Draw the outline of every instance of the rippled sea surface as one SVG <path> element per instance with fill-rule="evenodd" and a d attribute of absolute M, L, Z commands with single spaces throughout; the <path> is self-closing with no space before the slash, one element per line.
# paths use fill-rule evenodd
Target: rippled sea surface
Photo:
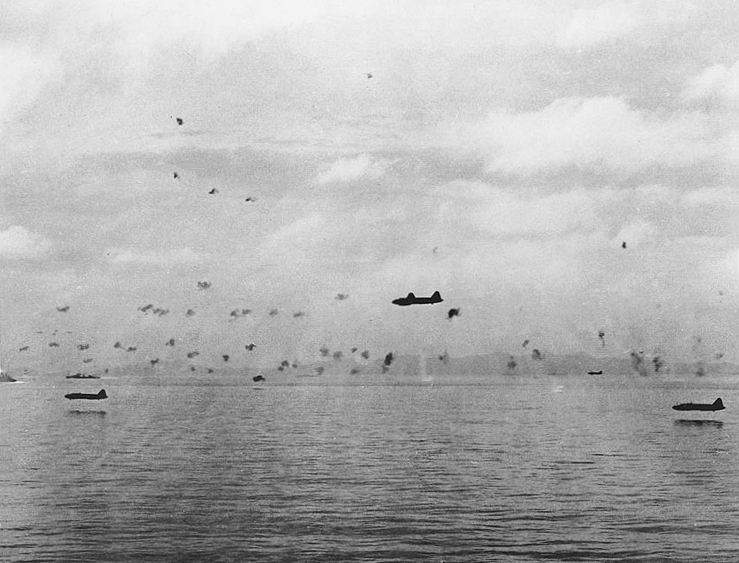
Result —
<path fill-rule="evenodd" d="M 662 379 L 633 376 L 487 377 L 461 375 L 431 381 L 408 377 L 297 378 L 258 386 L 237 376 L 135 375 L 90 382 L 74 382 L 42 377 L 0 387 L 0 560 L 17 562 L 365 561 L 739 561 L 739 377 Z M 718 413 L 680 413 L 669 408 L 677 402 L 711 402 L 720 395 L 728 409 Z M 69 390 L 95 391 L 104 386 L 111 399 L 82 405 L 62 398 Z"/>

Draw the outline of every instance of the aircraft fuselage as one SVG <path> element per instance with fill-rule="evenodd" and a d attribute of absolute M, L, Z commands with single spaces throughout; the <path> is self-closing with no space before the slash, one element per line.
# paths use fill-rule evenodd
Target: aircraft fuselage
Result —
<path fill-rule="evenodd" d="M 439 303 L 443 301 L 438 290 L 430 297 L 416 297 L 413 293 L 409 293 L 406 297 L 403 297 L 393 300 L 392 303 L 399 306 L 405 306 L 421 304 L 434 304 Z"/>

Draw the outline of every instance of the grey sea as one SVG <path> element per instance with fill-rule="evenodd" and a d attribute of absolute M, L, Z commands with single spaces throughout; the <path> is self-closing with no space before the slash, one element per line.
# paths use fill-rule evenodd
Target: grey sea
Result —
<path fill-rule="evenodd" d="M 539 376 L 456 376 L 425 378 L 388 375 L 270 379 L 259 385 L 237 375 L 141 374 L 73 382 L 44 375 L 0 387 L 0 560 L 16 562 L 444 561 L 739 561 L 739 377 Z M 677 402 L 710 402 L 722 396 L 727 410 L 716 413 L 676 412 L 670 407 Z M 70 390 L 97 392 L 103 386 L 109 394 L 108 401 L 83 403 L 63 399 Z"/>

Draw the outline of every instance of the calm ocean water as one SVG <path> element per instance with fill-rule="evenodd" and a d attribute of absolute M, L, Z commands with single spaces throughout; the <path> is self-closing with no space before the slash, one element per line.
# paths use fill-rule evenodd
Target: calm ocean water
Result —
<path fill-rule="evenodd" d="M 638 376 L 458 377 L 429 381 L 388 375 L 289 379 L 259 387 L 235 376 L 134 375 L 98 381 L 74 382 L 44 376 L 0 387 L 0 560 L 17 562 L 416 561 L 739 561 L 739 378 L 642 378 Z M 717 413 L 678 413 L 669 407 L 676 402 L 713 400 L 721 395 L 728 410 Z M 83 405 L 62 398 L 70 390 L 96 391 L 104 386 L 111 399 Z"/>

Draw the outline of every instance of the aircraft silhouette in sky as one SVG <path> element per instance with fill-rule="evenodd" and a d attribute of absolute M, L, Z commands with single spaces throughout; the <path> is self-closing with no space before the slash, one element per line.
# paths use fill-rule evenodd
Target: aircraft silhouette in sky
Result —
<path fill-rule="evenodd" d="M 406 306 L 420 304 L 432 304 L 439 303 L 443 301 L 439 292 L 440 291 L 435 291 L 431 297 L 417 297 L 411 292 L 405 297 L 403 297 L 393 300 L 392 303 L 399 306 Z"/>

